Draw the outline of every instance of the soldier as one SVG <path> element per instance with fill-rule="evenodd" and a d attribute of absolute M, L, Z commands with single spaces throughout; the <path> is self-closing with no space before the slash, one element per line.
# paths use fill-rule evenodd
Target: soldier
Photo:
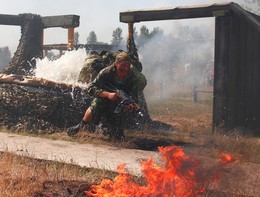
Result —
<path fill-rule="evenodd" d="M 102 116 L 105 116 L 110 124 L 111 128 L 109 136 L 115 139 L 120 139 L 124 137 L 122 118 L 120 114 L 113 113 L 120 102 L 122 98 L 115 92 L 110 90 L 115 88 L 124 91 L 128 95 L 132 97 L 136 101 L 129 104 L 125 107 L 130 110 L 139 110 L 140 108 L 137 103 L 138 101 L 138 95 L 145 87 L 147 83 L 145 76 L 139 71 L 131 65 L 131 59 L 127 53 L 123 52 L 117 55 L 115 62 L 111 65 L 101 70 L 97 76 L 89 85 L 88 93 L 95 98 L 92 100 L 90 107 L 86 111 L 84 116 L 81 122 L 77 125 L 69 128 L 67 132 L 68 136 L 74 136 L 82 129 L 92 120 L 97 124 L 100 120 Z"/>

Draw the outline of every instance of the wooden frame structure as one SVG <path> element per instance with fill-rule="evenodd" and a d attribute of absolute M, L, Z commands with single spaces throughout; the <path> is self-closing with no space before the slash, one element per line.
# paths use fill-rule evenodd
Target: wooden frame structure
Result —
<path fill-rule="evenodd" d="M 209 17 L 215 17 L 215 56 L 214 71 L 215 75 L 214 80 L 213 107 L 213 131 L 221 128 L 227 130 L 238 128 L 242 128 L 242 130 L 259 135 L 260 133 L 260 93 L 259 89 L 260 79 L 260 17 L 245 10 L 237 4 L 232 2 L 225 4 L 217 4 L 181 7 L 147 10 L 140 10 L 120 12 L 120 22 L 126 23 L 130 26 L 129 31 L 131 31 L 133 24 L 139 22 L 162 20 L 167 20 Z"/>
<path fill-rule="evenodd" d="M 51 46 L 49 46 L 45 49 L 44 44 L 44 29 L 56 27 L 60 27 L 65 28 L 68 30 L 68 42 L 66 46 L 62 45 L 53 47 L 53 49 L 64 50 L 70 49 L 74 48 L 74 28 L 78 27 L 80 23 L 79 22 L 80 17 L 77 15 L 62 15 L 58 16 L 49 16 L 41 17 L 42 19 L 42 23 L 43 27 L 42 32 L 42 46 L 44 50 L 50 50 Z M 18 15 L 8 15 L 0 14 L 0 25 L 7 25 L 20 26 L 20 20 Z"/>

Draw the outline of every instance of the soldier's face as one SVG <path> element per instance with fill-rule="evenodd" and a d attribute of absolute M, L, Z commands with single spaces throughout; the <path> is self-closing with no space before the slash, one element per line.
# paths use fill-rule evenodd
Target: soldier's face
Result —
<path fill-rule="evenodd" d="M 127 61 L 123 61 L 121 62 L 116 64 L 117 72 L 117 74 L 120 79 L 124 79 L 127 75 L 129 72 L 131 63 Z"/>

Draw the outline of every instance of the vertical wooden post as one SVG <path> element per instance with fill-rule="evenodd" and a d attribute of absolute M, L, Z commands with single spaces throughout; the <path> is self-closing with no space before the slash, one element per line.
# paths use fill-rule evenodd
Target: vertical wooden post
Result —
<path fill-rule="evenodd" d="M 230 58 L 229 60 L 230 54 L 230 17 L 216 17 L 215 22 L 215 55 L 214 60 L 215 58 L 214 73 L 214 80 L 213 103 L 213 132 L 217 131 L 217 127 L 222 127 L 225 129 L 230 126 L 230 110 L 229 101 L 235 95 L 230 95 L 229 83 L 230 77 L 230 72 L 229 68 Z"/>
<path fill-rule="evenodd" d="M 42 30 L 42 39 L 41 37 L 42 41 L 42 48 L 44 45 L 44 27 Z"/>
<path fill-rule="evenodd" d="M 133 23 L 128 23 L 128 39 L 133 39 Z"/>
<path fill-rule="evenodd" d="M 68 43 L 67 48 L 69 49 L 73 49 L 74 47 L 74 28 L 73 27 L 69 27 L 68 30 Z"/>
<path fill-rule="evenodd" d="M 59 57 L 61 57 L 63 53 L 62 49 L 60 49 L 59 52 Z"/>
<path fill-rule="evenodd" d="M 44 46 L 44 28 L 42 28 L 42 35 L 41 39 L 42 45 L 42 50 Z M 44 57 L 46 56 L 46 52 L 45 50 Z"/>
<path fill-rule="evenodd" d="M 128 32 L 127 47 L 128 52 L 131 56 L 137 60 L 139 59 L 136 46 L 134 40 L 134 36 L 133 23 L 128 23 Z"/>
<path fill-rule="evenodd" d="M 44 50 L 44 57 L 47 57 L 48 55 L 48 50 L 46 50 L 48 49 Z"/>
<path fill-rule="evenodd" d="M 195 84 L 193 84 L 192 89 L 192 100 L 193 102 L 197 102 L 197 94 L 198 96 L 197 85 Z"/>

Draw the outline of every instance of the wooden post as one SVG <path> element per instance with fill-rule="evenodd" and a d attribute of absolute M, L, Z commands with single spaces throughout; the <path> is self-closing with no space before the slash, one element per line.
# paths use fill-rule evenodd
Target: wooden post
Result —
<path fill-rule="evenodd" d="M 235 95 L 230 95 L 230 89 L 235 87 L 229 87 L 230 73 L 229 67 L 230 59 L 229 60 L 230 54 L 230 17 L 216 17 L 215 32 L 216 37 L 215 38 L 215 50 L 214 81 L 213 105 L 213 133 L 219 127 L 228 128 L 230 120 L 230 108 L 228 104 L 231 98 L 236 98 Z"/>
<path fill-rule="evenodd" d="M 128 23 L 128 39 L 133 39 L 133 23 Z"/>
<path fill-rule="evenodd" d="M 44 51 L 44 57 L 47 57 L 48 55 L 48 50 L 46 48 Z"/>
<path fill-rule="evenodd" d="M 60 49 L 59 52 L 59 57 L 61 57 L 63 53 L 62 49 Z"/>
<path fill-rule="evenodd" d="M 74 28 L 73 27 L 69 27 L 68 30 L 68 47 L 67 45 L 68 49 L 73 49 L 74 47 Z"/>
<path fill-rule="evenodd" d="M 42 41 L 42 50 L 44 46 L 44 28 L 42 28 L 42 39 L 41 37 Z M 46 56 L 46 52 L 47 54 L 48 52 L 47 53 L 45 49 L 44 53 L 44 57 Z"/>
<path fill-rule="evenodd" d="M 42 28 L 42 48 L 44 45 L 44 28 Z"/>
<path fill-rule="evenodd" d="M 197 89 L 197 85 L 195 84 L 193 84 L 192 89 L 192 100 L 193 102 L 197 102 L 197 93 L 198 93 Z"/>
<path fill-rule="evenodd" d="M 128 51 L 131 56 L 137 60 L 139 60 L 139 59 L 136 46 L 134 40 L 134 36 L 133 23 L 128 23 L 128 32 L 127 47 Z"/>

